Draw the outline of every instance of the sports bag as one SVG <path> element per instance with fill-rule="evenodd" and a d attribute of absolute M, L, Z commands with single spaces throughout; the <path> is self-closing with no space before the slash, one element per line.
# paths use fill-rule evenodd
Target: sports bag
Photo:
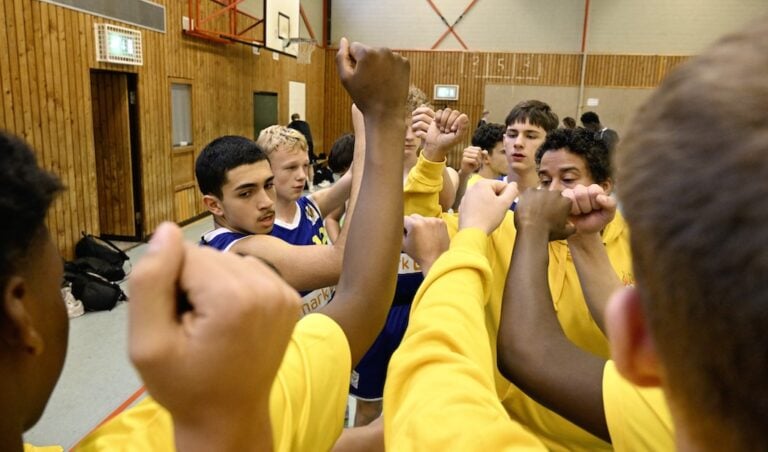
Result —
<path fill-rule="evenodd" d="M 98 258 L 113 265 L 122 267 L 123 263 L 129 259 L 126 253 L 121 250 L 109 240 L 82 232 L 82 237 L 77 243 L 75 247 L 75 253 L 77 258 L 90 257 Z"/>
<path fill-rule="evenodd" d="M 84 271 L 72 262 L 65 262 L 64 278 L 72 285 L 72 293 L 76 299 L 81 301 L 86 311 L 100 311 L 113 309 L 118 302 L 127 298 L 121 288 L 116 284 L 106 280 L 106 279 L 95 274 Z"/>

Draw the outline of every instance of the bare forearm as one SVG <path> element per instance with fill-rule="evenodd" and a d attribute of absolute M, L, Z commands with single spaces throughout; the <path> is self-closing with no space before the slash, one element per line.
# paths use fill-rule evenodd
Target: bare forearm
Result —
<path fill-rule="evenodd" d="M 459 171 L 459 183 L 457 188 L 455 200 L 453 205 L 453 209 L 455 212 L 458 211 L 460 204 L 466 190 L 469 178 L 470 178 L 471 174 L 464 173 L 463 171 Z"/>
<path fill-rule="evenodd" d="M 612 266 L 599 234 L 578 235 L 573 236 L 568 239 L 569 249 L 572 255 L 584 296 L 593 318 L 600 329 L 605 332 L 604 322 L 606 306 L 612 294 L 618 289 L 622 287 L 622 283 Z"/>
<path fill-rule="evenodd" d="M 400 192 L 402 168 L 402 142 L 404 135 L 404 125 L 398 114 L 379 118 L 366 117 L 365 129 L 366 153 L 364 168 L 359 194 L 351 201 L 350 211 L 353 216 L 352 221 L 345 221 L 345 229 L 350 223 L 343 263 L 344 268 L 365 269 L 369 277 L 361 278 L 357 271 L 343 273 L 338 286 L 337 299 L 327 307 L 349 338 L 353 366 L 362 357 L 383 325 L 389 308 L 396 280 L 395 268 L 400 249 L 392 244 L 401 242 L 403 201 Z"/>
<path fill-rule="evenodd" d="M 602 401 L 602 372 L 604 361 L 581 350 L 568 340 L 556 317 L 548 284 L 548 235 L 544 228 L 531 227 L 518 230 L 509 273 L 505 289 L 502 311 L 502 322 L 498 340 L 498 351 L 499 367 L 502 373 L 525 392 L 540 403 L 603 439 L 609 439 Z"/>

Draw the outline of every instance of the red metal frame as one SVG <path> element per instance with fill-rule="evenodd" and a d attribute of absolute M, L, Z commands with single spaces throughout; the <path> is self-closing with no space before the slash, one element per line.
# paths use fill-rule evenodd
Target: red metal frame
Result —
<path fill-rule="evenodd" d="M 265 43 L 264 30 L 259 38 L 248 34 L 252 29 L 264 22 L 264 18 L 258 18 L 237 8 L 245 0 L 208 0 L 222 7 L 201 18 L 200 5 L 204 0 L 188 0 L 188 16 L 190 20 L 190 29 L 184 31 L 185 34 L 223 44 L 229 44 L 237 42 L 259 47 L 263 47 Z M 228 30 L 226 31 L 205 28 L 206 25 L 216 18 L 225 14 L 229 14 Z M 245 27 L 238 31 L 238 19 L 245 18 Z"/>
<path fill-rule="evenodd" d="M 427 0 L 427 1 L 448 29 L 438 39 L 431 48 L 432 50 L 436 49 L 449 33 L 453 34 L 457 40 L 465 50 L 469 50 L 467 46 L 455 30 L 454 28 L 474 6 L 479 0 L 473 0 L 463 11 L 453 24 L 449 24 L 432 0 Z"/>

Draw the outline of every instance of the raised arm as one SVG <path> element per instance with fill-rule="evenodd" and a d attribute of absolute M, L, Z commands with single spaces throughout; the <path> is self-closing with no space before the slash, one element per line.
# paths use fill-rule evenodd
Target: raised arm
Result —
<path fill-rule="evenodd" d="M 364 116 L 366 149 L 364 163 L 364 173 L 359 194 L 350 207 L 353 217 L 349 222 L 348 245 L 344 252 L 343 269 L 334 300 L 321 311 L 335 320 L 344 331 L 349 342 L 353 366 L 357 364 L 377 336 L 384 324 L 394 292 L 402 229 L 402 144 L 405 132 L 402 119 L 408 87 L 409 67 L 407 60 L 385 49 L 371 49 L 357 43 L 350 44 L 343 38 L 336 58 L 341 81 Z M 360 277 L 359 269 L 365 269 L 366 277 Z"/>
<path fill-rule="evenodd" d="M 453 206 L 453 211 L 458 211 L 462 199 L 466 190 L 469 178 L 477 171 L 480 166 L 480 158 L 482 150 L 481 148 L 474 146 L 468 146 L 463 152 L 460 168 L 458 172 L 459 180 L 455 200 Z"/>
<path fill-rule="evenodd" d="M 349 197 L 352 184 L 352 175 L 351 171 L 347 171 L 340 179 L 331 186 L 315 192 L 310 195 L 317 205 L 322 215 L 324 216 L 340 207 L 342 207 Z"/>
<path fill-rule="evenodd" d="M 129 343 L 130 356 L 152 396 L 172 413 L 177 448 L 182 451 L 272 449 L 272 433 L 269 410 L 270 389 L 299 314 L 299 296 L 268 267 L 255 259 L 245 259 L 226 253 L 219 253 L 209 248 L 183 244 L 181 230 L 175 225 L 166 222 L 157 229 L 150 243 L 148 252 L 134 270 L 129 283 L 130 296 Z M 178 313 L 181 306 L 190 310 Z M 264 347 L 254 347 L 254 344 L 269 344 Z"/>
<path fill-rule="evenodd" d="M 572 202 L 557 192 L 530 189 L 522 195 L 515 211 L 516 236 L 513 254 L 504 292 L 500 329 L 498 337 L 498 366 L 502 374 L 538 402 L 599 437 L 610 440 L 603 407 L 602 378 L 605 361 L 582 350 L 568 340 L 559 323 L 554 310 L 547 276 L 549 256 L 548 245 L 549 238 L 564 238 L 574 231 L 573 225 L 566 223 Z"/>
<path fill-rule="evenodd" d="M 430 217 L 439 217 L 443 210 L 440 201 L 440 196 L 444 188 L 445 156 L 452 146 L 462 139 L 468 128 L 468 118 L 460 112 L 448 109 L 435 112 L 428 107 L 420 107 L 412 112 L 412 127 L 416 135 L 424 139 L 425 146 L 415 165 L 408 174 L 404 188 L 405 215 L 418 214 Z"/>
<path fill-rule="evenodd" d="M 493 218 L 481 215 L 476 222 L 463 222 L 461 231 L 454 237 L 449 249 L 433 265 L 414 300 L 408 329 L 400 346 L 391 359 L 384 397 L 385 439 L 388 450 L 544 450 L 537 439 L 509 418 L 495 391 L 492 354 L 485 325 L 485 306 L 491 287 L 491 271 L 485 253 L 488 242 L 487 234 L 495 228 L 516 193 L 516 187 L 501 184 L 493 189 L 486 187 L 485 200 L 498 205 L 500 214 Z"/>
<path fill-rule="evenodd" d="M 345 249 L 352 218 L 352 207 L 359 192 L 363 171 L 363 165 L 361 161 L 365 155 L 363 116 L 354 105 L 352 111 L 353 124 L 357 133 L 355 144 L 355 159 L 350 170 L 346 175 L 351 186 L 350 207 L 344 225 L 330 245 L 318 245 L 296 246 L 275 237 L 264 235 L 253 235 L 240 240 L 232 246 L 231 251 L 242 254 L 258 257 L 271 263 L 290 285 L 299 291 L 309 291 L 337 284 L 340 277 Z"/>
<path fill-rule="evenodd" d="M 602 240 L 601 232 L 614 218 L 616 210 L 616 201 L 605 193 L 598 184 L 587 187 L 578 184 L 575 188 L 564 190 L 562 195 L 572 199 L 572 206 L 570 220 L 576 227 L 576 233 L 568 238 L 568 246 L 572 256 L 586 302 L 592 316 L 599 328 L 605 333 L 605 309 L 611 295 L 623 285 L 611 263 Z"/>

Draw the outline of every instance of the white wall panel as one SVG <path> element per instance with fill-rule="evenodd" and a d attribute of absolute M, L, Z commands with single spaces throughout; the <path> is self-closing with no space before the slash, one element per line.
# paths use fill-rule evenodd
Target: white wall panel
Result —
<path fill-rule="evenodd" d="M 641 54 L 663 54 L 686 55 L 698 54 L 707 46 L 723 35 L 738 29 L 753 19 L 768 14 L 768 0 L 592 0 L 591 4 L 588 46 L 588 51 L 598 53 Z"/>
<path fill-rule="evenodd" d="M 579 0 L 479 0 L 456 27 L 456 31 L 471 51 L 561 52 L 575 52 L 580 49 L 584 2 Z M 333 0 L 332 5 L 332 36 L 335 42 L 343 36 L 372 45 L 403 49 L 430 49 L 447 28 L 426 0 L 393 0 L 383 1 Z M 465 8 L 470 4 L 471 0 L 434 0 L 435 4 L 449 23 L 453 24 Z M 454 50 L 463 48 L 454 36 L 449 34 L 437 49 L 444 50 Z"/>

